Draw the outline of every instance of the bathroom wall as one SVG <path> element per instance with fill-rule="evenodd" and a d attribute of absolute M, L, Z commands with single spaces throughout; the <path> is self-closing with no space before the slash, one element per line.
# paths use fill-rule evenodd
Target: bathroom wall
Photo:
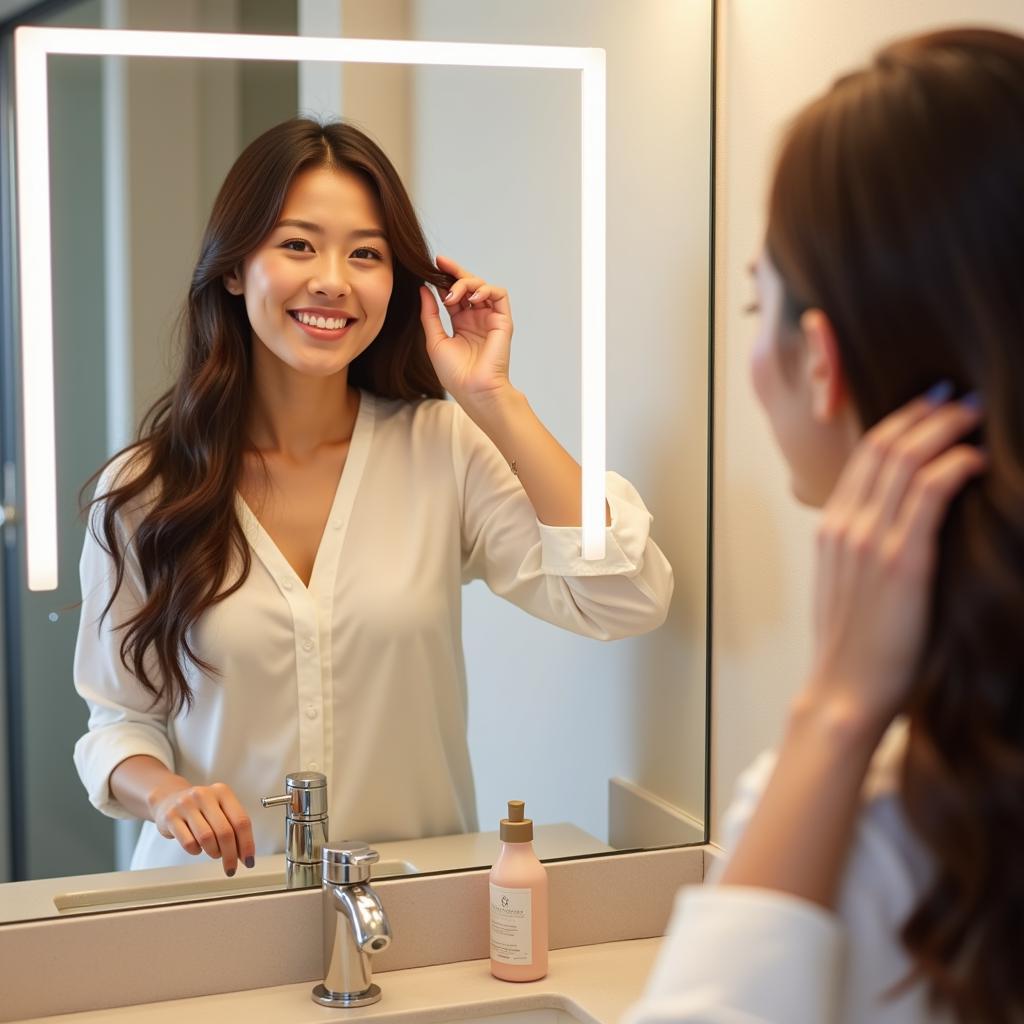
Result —
<path fill-rule="evenodd" d="M 474 761 L 481 828 L 492 827 L 508 798 L 523 797 L 541 821 L 573 809 L 572 820 L 602 839 L 608 834 L 608 776 L 624 776 L 702 823 L 705 786 L 705 467 L 707 432 L 708 210 L 693 198 L 704 194 L 709 157 L 708 92 L 694 70 L 704 66 L 710 37 L 709 5 L 691 0 L 650 0 L 642 5 L 588 0 L 526 0 L 501 6 L 501 17 L 474 0 L 418 0 L 412 7 L 413 26 L 421 38 L 606 46 L 608 57 L 608 320 L 607 369 L 608 465 L 633 481 L 655 516 L 653 533 L 675 570 L 676 589 L 667 624 L 650 636 L 612 643 L 584 642 L 528 618 L 475 583 L 464 594 L 464 634 L 470 685 L 470 745 Z M 424 68 L 416 74 L 415 192 L 425 207 L 438 212 L 425 229 L 438 250 L 502 283 L 523 282 L 511 296 L 515 325 L 511 374 L 556 436 L 579 455 L 579 395 L 578 114 L 569 120 L 579 85 L 569 73 L 515 72 L 515 95 L 502 82 L 510 74 Z M 453 163 L 473 165 L 477 154 L 503 153 L 503 177 L 491 177 L 463 195 L 451 187 Z M 542 163 L 529 157 L 533 139 L 543 153 L 558 155 Z M 521 757 L 495 757 L 511 740 Z M 517 231 L 518 225 L 543 225 L 543 230 Z"/>
<path fill-rule="evenodd" d="M 722 842 L 722 818 L 737 776 L 759 751 L 776 742 L 788 701 L 800 683 L 808 661 L 814 514 L 798 507 L 789 495 L 787 474 L 773 444 L 748 382 L 747 361 L 755 324 L 740 311 L 753 292 L 744 267 L 758 250 L 773 154 L 787 118 L 842 71 L 864 61 L 873 50 L 896 36 L 957 24 L 981 24 L 1024 32 L 1024 4 L 1017 0 L 857 0 L 856 4 L 837 0 L 730 0 L 719 4 L 718 190 L 717 194 L 715 499 L 711 777 L 711 838 Z"/>
<path fill-rule="evenodd" d="M 654 535 L 676 569 L 676 593 L 668 624 L 651 636 L 607 645 L 558 632 L 493 598 L 478 581 L 464 591 L 464 635 L 469 681 L 469 734 L 481 828 L 491 828 L 510 797 L 522 797 L 540 821 L 570 819 L 604 841 L 608 834 L 608 779 L 621 775 L 678 808 L 701 830 L 704 813 L 705 576 L 707 369 L 708 211 L 691 200 L 704 192 L 709 161 L 708 92 L 695 86 L 695 69 L 704 65 L 710 37 L 709 5 L 691 0 L 651 0 L 631 8 L 615 2 L 524 0 L 496 8 L 471 0 L 336 0 L 299 0 L 299 24 L 309 33 L 608 47 L 608 465 L 633 481 L 655 514 Z M 553 433 L 577 456 L 579 447 L 579 77 L 573 72 L 415 68 L 408 83 L 392 67 L 300 70 L 300 106 L 317 114 L 341 110 L 404 159 L 403 135 L 409 133 L 408 176 L 432 248 L 510 289 L 515 326 L 511 375 Z M 395 92 L 408 88 L 412 117 L 396 116 Z M 500 756 L 512 736 L 525 756 Z"/>

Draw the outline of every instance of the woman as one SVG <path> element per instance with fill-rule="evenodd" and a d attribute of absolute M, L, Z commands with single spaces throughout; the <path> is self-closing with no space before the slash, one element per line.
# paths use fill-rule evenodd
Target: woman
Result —
<path fill-rule="evenodd" d="M 460 631 L 461 583 L 475 577 L 534 615 L 588 636 L 608 639 L 647 631 L 663 621 L 672 589 L 671 569 L 649 537 L 650 516 L 633 488 L 609 473 L 607 556 L 601 563 L 579 558 L 580 471 L 508 380 L 511 313 L 507 294 L 445 258 L 432 262 L 408 196 L 388 159 L 370 139 L 350 126 L 295 119 L 254 140 L 232 167 L 216 200 L 192 281 L 184 317 L 185 359 L 176 384 L 153 408 L 137 441 L 103 472 L 82 558 L 83 611 L 75 667 L 76 687 L 90 705 L 89 731 L 76 745 L 75 761 L 93 804 L 110 816 L 146 819 L 131 866 L 177 864 L 201 852 L 221 859 L 227 875 L 259 854 L 283 849 L 279 813 L 251 814 L 259 797 L 280 790 L 286 772 L 303 769 L 327 774 L 332 829 L 379 840 L 457 833 L 477 827 L 466 736 L 466 687 Z M 443 290 L 454 333 L 448 336 L 426 281 Z"/>
<path fill-rule="evenodd" d="M 841 79 L 796 119 L 782 147 L 771 196 L 766 243 L 756 268 L 761 324 L 752 359 L 753 383 L 790 469 L 795 496 L 823 509 L 818 536 L 813 668 L 793 704 L 778 755 L 763 757 L 742 780 L 724 830 L 729 859 L 714 886 L 682 893 L 649 990 L 632 1021 L 766 1021 L 802 1024 L 956 1021 L 995 1024 L 1024 1019 L 1024 978 L 1019 969 L 1024 891 L 1020 846 L 1024 822 L 1024 402 L 1024 38 L 966 29 L 923 36 L 889 46 L 867 69 Z"/>

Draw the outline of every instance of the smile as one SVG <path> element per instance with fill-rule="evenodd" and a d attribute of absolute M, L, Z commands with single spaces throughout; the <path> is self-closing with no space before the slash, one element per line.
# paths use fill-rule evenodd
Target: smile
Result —
<path fill-rule="evenodd" d="M 300 323 L 306 326 L 310 326 L 328 330 L 339 330 L 345 328 L 350 321 L 345 318 L 337 318 L 320 316 L 300 311 L 289 311 L 290 315 Z"/>

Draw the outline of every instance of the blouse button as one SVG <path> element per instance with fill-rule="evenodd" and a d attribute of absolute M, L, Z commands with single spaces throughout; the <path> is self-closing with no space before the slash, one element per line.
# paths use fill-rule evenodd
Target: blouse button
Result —
<path fill-rule="evenodd" d="M 307 717 L 312 720 L 316 719 L 318 716 L 318 712 L 315 706 L 309 705 L 306 711 Z"/>
<path fill-rule="evenodd" d="M 319 766 L 316 761 L 311 761 L 307 763 L 307 770 L 314 771 L 318 770 Z"/>
<path fill-rule="evenodd" d="M 314 646 L 314 642 L 311 638 L 307 638 L 303 643 L 303 649 L 308 652 L 312 650 Z"/>
<path fill-rule="evenodd" d="M 334 530 L 340 530 L 343 524 L 341 519 L 333 519 L 332 522 L 332 526 Z"/>
<path fill-rule="evenodd" d="M 293 590 L 293 583 L 288 579 L 284 579 L 282 582 L 282 586 L 284 590 L 289 591 Z"/>

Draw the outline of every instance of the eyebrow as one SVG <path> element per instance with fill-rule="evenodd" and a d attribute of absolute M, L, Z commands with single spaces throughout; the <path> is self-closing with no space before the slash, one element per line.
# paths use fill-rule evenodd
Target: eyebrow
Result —
<path fill-rule="evenodd" d="M 295 227 L 311 233 L 324 234 L 323 228 L 315 223 L 298 219 L 285 219 L 278 222 L 276 228 L 287 227 Z M 349 234 L 349 238 L 357 239 L 378 238 L 387 242 L 387 236 L 383 230 L 374 228 L 352 230 Z"/>

